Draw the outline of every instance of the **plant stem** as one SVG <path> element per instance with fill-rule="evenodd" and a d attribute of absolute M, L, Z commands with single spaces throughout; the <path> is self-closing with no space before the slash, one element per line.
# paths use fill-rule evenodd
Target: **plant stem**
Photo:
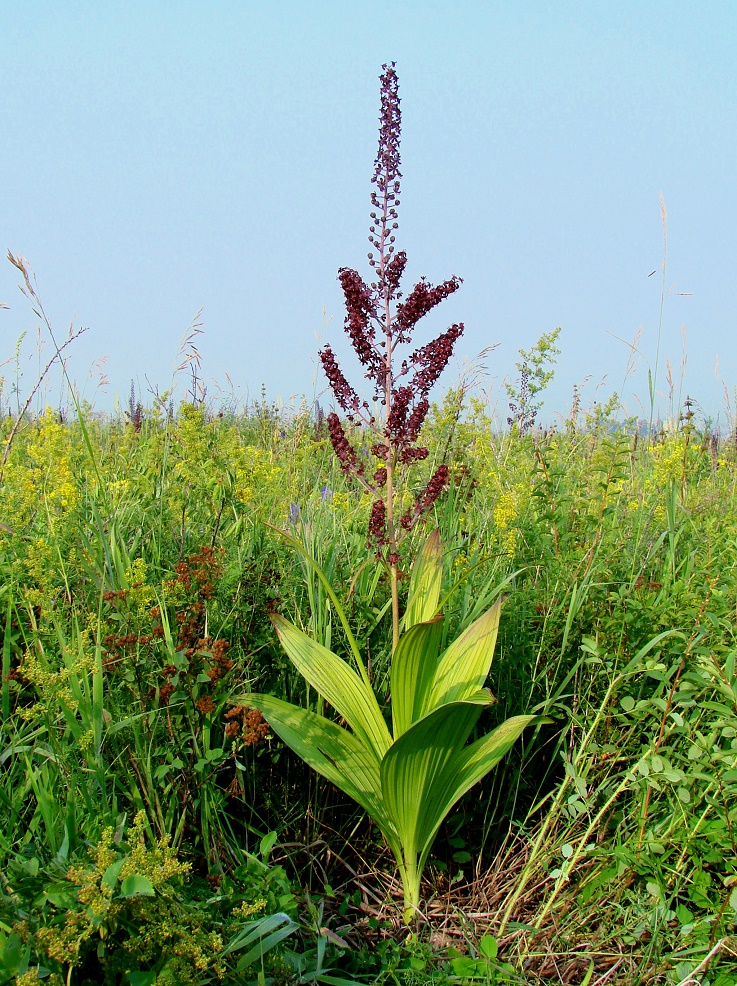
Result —
<path fill-rule="evenodd" d="M 391 591 L 392 607 L 392 653 L 395 651 L 399 641 L 399 609 L 398 586 L 398 568 L 396 564 L 392 564 L 390 568 Z"/>
<path fill-rule="evenodd" d="M 390 288 L 386 276 L 391 250 L 388 245 L 390 216 L 389 185 L 387 181 L 383 189 L 379 244 L 379 282 L 382 286 L 382 294 L 385 347 L 384 384 L 385 417 L 386 427 L 385 434 L 388 451 L 386 466 L 387 474 L 386 497 L 386 528 L 389 546 L 389 566 L 392 608 L 392 654 L 396 649 L 399 639 L 398 567 L 396 562 L 397 548 L 394 515 L 394 474 L 396 462 L 396 454 L 389 425 L 392 408 L 393 384 L 392 360 L 393 352 L 393 324 L 391 308 Z"/>

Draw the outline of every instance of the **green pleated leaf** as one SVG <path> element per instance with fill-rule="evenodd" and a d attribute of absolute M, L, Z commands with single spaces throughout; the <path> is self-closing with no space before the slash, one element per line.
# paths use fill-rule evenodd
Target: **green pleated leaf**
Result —
<path fill-rule="evenodd" d="M 553 721 L 547 717 L 524 715 L 510 718 L 490 732 L 466 747 L 456 747 L 452 756 L 445 761 L 442 769 L 436 773 L 420 815 L 417 834 L 418 848 L 421 853 L 420 867 L 424 863 L 440 824 L 458 800 L 499 763 L 528 726 Z"/>
<path fill-rule="evenodd" d="M 432 793 L 438 776 L 444 775 L 457 750 L 464 746 L 484 707 L 478 704 L 458 702 L 437 709 L 413 725 L 394 742 L 381 763 L 381 789 L 388 812 L 394 823 L 409 863 L 413 865 L 414 855 L 423 848 L 420 840 L 423 828 L 423 817 L 434 808 L 427 802 L 434 797 Z"/>
<path fill-rule="evenodd" d="M 441 589 L 443 566 L 443 553 L 440 540 L 440 534 L 437 529 L 428 536 L 423 547 L 413 561 L 407 605 L 403 619 L 403 625 L 406 630 L 416 624 L 430 621 L 437 613 Z"/>
<path fill-rule="evenodd" d="M 283 647 L 297 669 L 314 689 L 343 717 L 359 739 L 363 740 L 375 753 L 379 761 L 391 743 L 391 736 L 373 692 L 345 661 L 304 633 L 280 616 L 274 614 L 271 618 Z"/>
<path fill-rule="evenodd" d="M 271 727 L 288 746 L 310 766 L 352 798 L 373 818 L 395 855 L 399 852 L 396 831 L 383 803 L 379 763 L 374 751 L 353 734 L 326 718 L 270 695 L 250 693 L 239 697 L 238 701 L 260 710 Z"/>
<path fill-rule="evenodd" d="M 498 600 L 494 605 L 448 646 L 438 662 L 435 683 L 430 696 L 427 711 L 450 702 L 463 701 L 483 687 L 491 665 L 498 632 L 502 600 Z"/>
<path fill-rule="evenodd" d="M 432 621 L 415 624 L 402 635 L 393 656 L 390 675 L 393 725 L 393 733 L 395 740 L 422 716 L 435 681 L 442 633 L 442 616 L 436 616 Z"/>
<path fill-rule="evenodd" d="M 555 721 L 549 717 L 538 715 L 523 715 L 510 718 L 490 732 L 465 748 L 457 751 L 457 762 L 452 766 L 458 773 L 460 782 L 463 774 L 463 783 L 467 785 L 464 791 L 483 778 L 488 771 L 507 753 L 528 726 L 546 724 Z"/>

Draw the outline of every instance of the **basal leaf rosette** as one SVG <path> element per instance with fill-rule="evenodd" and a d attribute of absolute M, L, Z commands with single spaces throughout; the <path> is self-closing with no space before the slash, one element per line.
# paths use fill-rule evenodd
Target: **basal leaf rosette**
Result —
<path fill-rule="evenodd" d="M 484 710 L 496 701 L 485 684 L 494 654 L 502 602 L 498 601 L 442 651 L 442 616 L 438 611 L 443 561 L 439 535 L 433 531 L 414 562 L 403 631 L 393 655 L 391 670 L 391 731 L 371 685 L 342 658 L 315 641 L 280 615 L 271 616 L 281 644 L 296 668 L 346 725 L 270 695 L 250 693 L 236 700 L 260 710 L 276 734 L 309 765 L 353 799 L 372 817 L 396 859 L 404 890 L 404 919 L 409 924 L 419 912 L 421 876 L 440 824 L 460 798 L 501 760 L 528 726 L 550 720 L 526 714 L 510 718 L 472 743 L 468 742 Z"/>

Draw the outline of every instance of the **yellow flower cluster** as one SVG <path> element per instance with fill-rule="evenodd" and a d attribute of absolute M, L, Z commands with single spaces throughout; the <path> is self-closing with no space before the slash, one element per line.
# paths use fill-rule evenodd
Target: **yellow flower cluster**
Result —
<path fill-rule="evenodd" d="M 21 668 L 24 678 L 33 685 L 41 698 L 32 706 L 19 709 L 17 715 L 28 722 L 55 710 L 54 706 L 62 705 L 74 715 L 77 711 L 78 703 L 73 694 L 72 681 L 75 677 L 82 677 L 92 672 L 95 666 L 95 656 L 81 649 L 69 663 L 54 670 L 39 643 L 36 649 L 28 649 L 25 653 Z"/>
<path fill-rule="evenodd" d="M 17 532 L 26 527 L 38 514 L 41 507 L 44 511 L 44 522 L 52 528 L 59 519 L 63 519 L 78 504 L 80 496 L 74 477 L 74 463 L 79 454 L 79 449 L 75 448 L 74 437 L 66 427 L 60 424 L 52 412 L 48 409 L 35 423 L 33 435 L 17 442 L 3 473 L 3 483 L 0 492 L 0 516 L 12 520 L 13 529 Z"/>
<path fill-rule="evenodd" d="M 643 503 L 651 509 L 656 520 L 660 523 L 664 522 L 666 515 L 664 496 L 671 484 L 676 483 L 690 502 L 699 496 L 699 484 L 692 481 L 702 468 L 711 463 L 708 454 L 699 444 L 687 441 L 687 436 L 679 434 L 654 447 L 650 454 L 651 470 L 642 483 Z"/>
<path fill-rule="evenodd" d="M 258 898 L 250 904 L 244 901 L 238 907 L 233 910 L 233 916 L 243 919 L 248 919 L 266 910 L 267 902 L 264 898 Z"/>
<path fill-rule="evenodd" d="M 174 887 L 170 881 L 187 873 L 191 867 L 179 861 L 166 836 L 148 847 L 145 839 L 146 815 L 139 811 L 130 829 L 126 842 L 128 854 L 123 857 L 115 845 L 112 826 L 102 832 L 99 843 L 90 849 L 90 865 L 72 865 L 66 871 L 66 879 L 77 888 L 77 898 L 82 907 L 67 909 L 62 925 L 45 925 L 35 932 L 36 945 L 43 955 L 70 967 L 70 972 L 80 962 L 83 945 L 96 933 L 103 942 L 118 928 L 123 909 L 131 907 L 138 910 L 137 932 L 122 944 L 126 951 L 135 952 L 146 961 L 153 961 L 163 953 L 170 958 L 156 981 L 186 984 L 197 982 L 199 973 L 211 970 L 222 979 L 226 969 L 218 960 L 224 946 L 220 933 L 203 931 L 203 916 L 192 914 L 188 923 L 183 926 L 179 909 L 173 910 L 170 901 L 174 894 Z M 117 882 L 131 876 L 147 877 L 156 892 L 154 896 L 130 899 L 116 896 Z M 110 867 L 122 861 L 117 878 L 110 882 Z M 255 901 L 252 914 L 262 910 L 266 902 Z M 25 935 L 25 930 L 17 926 L 14 930 Z"/>
<path fill-rule="evenodd" d="M 146 615 L 156 600 L 156 589 L 147 583 L 147 567 L 143 559 L 139 557 L 133 560 L 130 567 L 125 571 L 125 578 L 129 588 L 127 597 L 129 605 L 135 608 L 139 616 Z"/>
<path fill-rule="evenodd" d="M 275 464 L 273 452 L 260 448 L 248 445 L 240 449 L 237 457 L 236 476 L 236 487 L 238 499 L 245 504 L 253 503 L 264 490 L 278 487 L 281 480 L 283 471 L 281 467 Z"/>
<path fill-rule="evenodd" d="M 75 482 L 71 456 L 73 449 L 69 429 L 60 423 L 49 408 L 38 421 L 36 440 L 29 443 L 26 447 L 26 453 L 30 461 L 37 492 L 42 489 L 47 509 L 52 516 L 65 513 L 76 505 L 79 499 L 79 493 Z"/>
<path fill-rule="evenodd" d="M 46 986 L 64 986 L 64 980 L 60 975 L 53 973 L 49 976 L 43 979 L 39 978 L 38 969 L 34 967 L 19 975 L 14 980 L 15 986 L 37 986 L 37 984 L 42 983 Z"/>
<path fill-rule="evenodd" d="M 502 531 L 506 531 L 510 528 L 517 517 L 517 508 L 513 495 L 508 491 L 504 491 L 499 496 L 495 504 L 493 513 L 494 523 L 498 530 Z"/>
<path fill-rule="evenodd" d="M 333 495 L 330 501 L 331 509 L 337 512 L 347 512 L 351 505 L 351 498 L 346 492 L 336 491 Z"/>
<path fill-rule="evenodd" d="M 521 534 L 519 524 L 524 512 L 528 508 L 530 494 L 529 486 L 521 481 L 498 490 L 493 509 L 493 523 L 500 536 L 502 548 L 507 554 L 512 554 L 517 546 Z"/>
<path fill-rule="evenodd" d="M 179 862 L 176 857 L 176 850 L 170 846 L 170 837 L 166 835 L 159 839 L 153 848 L 148 848 L 145 841 L 146 817 L 144 811 L 138 811 L 126 841 L 132 848 L 120 873 L 121 880 L 131 875 L 141 875 L 149 878 L 155 888 L 162 890 L 164 885 L 174 876 L 186 874 L 190 869 L 189 864 Z"/>
<path fill-rule="evenodd" d="M 682 479 L 689 464 L 693 462 L 695 446 L 685 444 L 685 441 L 679 438 L 674 439 L 653 449 L 651 457 L 653 467 L 651 480 L 652 484 L 656 489 L 663 490 L 667 485 L 669 481 Z"/>

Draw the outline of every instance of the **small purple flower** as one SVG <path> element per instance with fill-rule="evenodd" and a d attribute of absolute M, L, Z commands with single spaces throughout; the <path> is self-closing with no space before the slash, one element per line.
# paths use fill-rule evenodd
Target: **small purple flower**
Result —
<path fill-rule="evenodd" d="M 296 525 L 300 518 L 300 513 L 301 513 L 299 504 L 295 503 L 291 503 L 289 511 L 289 521 L 292 525 Z"/>
<path fill-rule="evenodd" d="M 327 486 L 322 487 L 320 491 L 322 499 L 325 501 L 331 500 L 333 496 L 333 491 Z"/>
<path fill-rule="evenodd" d="M 280 437 L 281 439 L 285 439 L 286 437 L 286 433 L 284 429 L 281 429 L 280 432 Z"/>

